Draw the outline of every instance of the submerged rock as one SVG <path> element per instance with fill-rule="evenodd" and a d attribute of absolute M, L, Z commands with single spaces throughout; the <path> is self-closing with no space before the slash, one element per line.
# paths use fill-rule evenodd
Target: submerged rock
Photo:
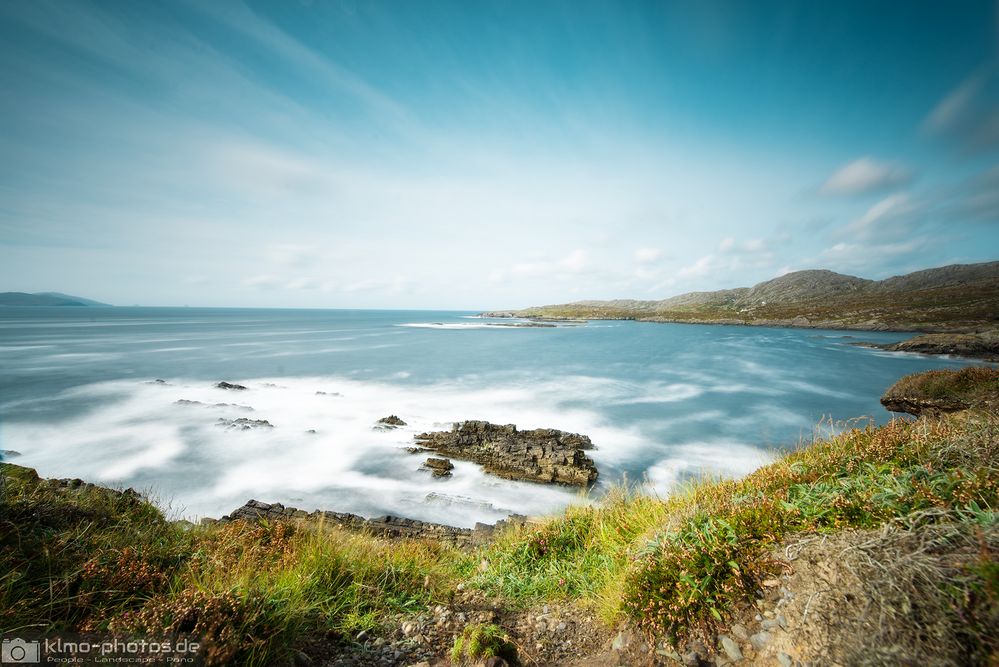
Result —
<path fill-rule="evenodd" d="M 245 390 L 248 388 L 240 384 L 230 383 L 225 381 L 221 381 L 215 384 L 216 388 L 228 390 Z"/>
<path fill-rule="evenodd" d="M 268 420 L 255 420 L 242 417 L 235 419 L 218 418 L 217 425 L 226 427 L 232 429 L 249 430 L 255 428 L 273 428 L 273 426 Z"/>
<path fill-rule="evenodd" d="M 497 425 L 482 421 L 467 421 L 454 424 L 451 430 L 426 433 L 416 436 L 417 444 L 452 458 L 469 460 L 482 465 L 485 471 L 505 478 L 536 482 L 588 486 L 597 480 L 598 473 L 594 462 L 582 452 L 593 448 L 591 440 L 586 436 L 553 429 L 539 429 L 519 431 L 515 425 Z"/>

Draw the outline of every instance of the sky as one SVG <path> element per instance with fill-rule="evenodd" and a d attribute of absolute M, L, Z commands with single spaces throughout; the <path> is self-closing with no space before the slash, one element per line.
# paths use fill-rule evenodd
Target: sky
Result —
<path fill-rule="evenodd" d="M 117 304 L 264 307 L 498 309 L 595 298 L 662 299 L 682 292 L 751 285 L 794 270 L 819 267 L 875 279 L 939 265 L 999 260 L 999 4 L 993 1 L 686 2 L 347 0 L 305 2 L 6 0 L 0 11 L 0 291 L 61 291 Z"/>

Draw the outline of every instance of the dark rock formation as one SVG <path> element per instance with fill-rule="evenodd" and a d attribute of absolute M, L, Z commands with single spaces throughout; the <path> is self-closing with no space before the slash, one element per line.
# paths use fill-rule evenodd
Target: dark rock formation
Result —
<path fill-rule="evenodd" d="M 879 344 L 873 343 L 858 343 L 859 346 L 869 347 L 891 351 L 897 351 L 939 355 L 950 355 L 994 361 L 999 361 L 999 331 L 993 331 L 984 333 L 968 334 L 958 334 L 946 333 L 921 335 L 898 343 Z"/>
<path fill-rule="evenodd" d="M 437 478 L 450 477 L 454 466 L 449 459 L 443 458 L 429 457 L 422 466 L 425 468 L 431 470 L 433 477 Z"/>
<path fill-rule="evenodd" d="M 247 387 L 238 384 L 221 381 L 216 383 L 215 387 L 220 389 L 231 390 L 246 390 Z"/>
<path fill-rule="evenodd" d="M 481 544 L 489 540 L 497 529 L 511 523 L 523 523 L 527 518 L 516 514 L 494 525 L 477 524 L 474 529 L 460 528 L 387 515 L 371 519 L 366 519 L 355 514 L 318 510 L 311 512 L 284 506 L 279 503 L 269 504 L 251 499 L 243 506 L 219 520 L 223 522 L 239 520 L 255 521 L 259 519 L 322 521 L 329 526 L 372 534 L 379 537 L 394 539 L 406 538 L 438 540 L 465 547 Z"/>
<path fill-rule="evenodd" d="M 21 455 L 21 453 L 15 450 L 0 450 L 0 459 L 17 457 Z"/>
<path fill-rule="evenodd" d="M 232 429 L 249 430 L 255 428 L 273 428 L 273 425 L 266 420 L 255 420 L 242 417 L 235 419 L 230 419 L 218 418 L 217 425 L 226 427 Z"/>
<path fill-rule="evenodd" d="M 396 415 L 390 415 L 377 420 L 376 425 L 377 428 L 389 429 L 407 425 L 408 424 Z"/>
<path fill-rule="evenodd" d="M 452 430 L 427 433 L 416 436 L 417 444 L 449 457 L 472 461 L 483 466 L 485 471 L 505 478 L 537 482 L 589 486 L 597 479 L 598 472 L 593 461 L 582 450 L 592 449 L 593 445 L 588 437 L 552 429 L 540 429 L 520 431 L 513 425 L 497 425 L 482 421 L 467 421 L 453 425 Z"/>

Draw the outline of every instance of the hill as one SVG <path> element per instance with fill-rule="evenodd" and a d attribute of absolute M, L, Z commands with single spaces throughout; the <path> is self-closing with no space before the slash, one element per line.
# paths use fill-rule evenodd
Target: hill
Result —
<path fill-rule="evenodd" d="M 106 307 L 111 305 L 88 299 L 56 292 L 31 293 L 15 292 L 1 292 L 0 297 L 0 306 L 58 306 L 81 307 Z"/>
<path fill-rule="evenodd" d="M 584 319 L 629 319 L 647 321 L 850 329 L 943 332 L 975 331 L 995 327 L 999 322 L 999 261 L 975 264 L 938 267 L 876 281 L 825 270 L 808 270 L 789 273 L 753 286 L 709 292 L 692 292 L 657 301 L 622 300 L 577 302 L 528 308 L 516 311 L 486 312 L 484 316 Z"/>

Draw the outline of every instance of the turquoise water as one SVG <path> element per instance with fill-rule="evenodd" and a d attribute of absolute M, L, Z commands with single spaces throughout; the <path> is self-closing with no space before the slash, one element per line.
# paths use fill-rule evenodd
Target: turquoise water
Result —
<path fill-rule="evenodd" d="M 549 427 L 588 434 L 599 448 L 592 454 L 601 472 L 601 485 L 626 477 L 663 493 L 686 476 L 704 470 L 731 475 L 743 474 L 771 458 L 773 452 L 809 439 L 819 421 L 870 416 L 882 423 L 891 416 L 878 403 L 879 394 L 900 376 L 920 370 L 961 366 L 962 361 L 856 348 L 849 342 L 901 340 L 904 334 L 617 322 L 546 328 L 503 328 L 459 312 L 117 308 L 2 308 L 0 320 L 0 449 L 20 451 L 14 462 L 38 468 L 40 474 L 131 486 L 154 494 L 178 516 L 220 516 L 252 498 L 310 509 L 317 507 L 373 515 L 389 513 L 462 525 L 496 520 L 511 511 L 542 515 L 579 499 L 572 489 L 492 479 L 472 464 L 458 462 L 452 479 L 435 480 L 419 468 L 424 458 L 404 452 L 415 433 L 445 428 L 455 420 L 482 419 L 528 428 Z M 267 419 L 274 428 L 233 429 L 218 420 L 240 418 Z M 395 431 L 373 430 L 374 421 L 393 413 L 409 424 Z M 219 379 L 247 385 L 242 393 L 214 388 Z"/>

